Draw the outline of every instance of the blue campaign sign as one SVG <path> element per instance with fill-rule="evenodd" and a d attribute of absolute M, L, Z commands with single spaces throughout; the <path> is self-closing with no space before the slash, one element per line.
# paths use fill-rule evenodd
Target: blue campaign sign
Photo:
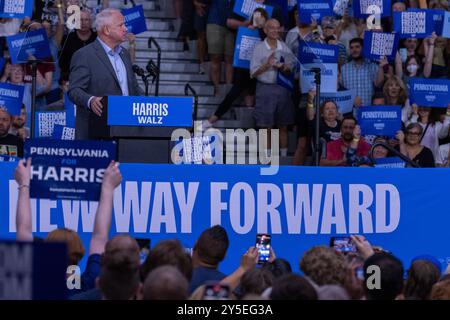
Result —
<path fill-rule="evenodd" d="M 332 2 L 329 0 L 301 0 L 298 4 L 298 9 L 300 22 L 304 23 L 311 24 L 313 18 L 319 23 L 323 17 L 332 16 L 334 15 L 333 10 Z"/>
<path fill-rule="evenodd" d="M 230 243 L 225 260 L 218 266 L 222 272 L 230 273 L 238 267 L 242 255 L 254 244 L 257 233 L 268 233 L 272 235 L 272 244 L 277 256 L 288 260 L 296 273 L 301 258 L 305 251 L 316 245 L 328 245 L 332 235 L 362 234 L 373 244 L 392 252 L 401 259 L 407 268 L 414 257 L 423 254 L 433 255 L 446 267 L 446 260 L 450 257 L 448 246 L 450 242 L 448 204 L 448 195 L 450 188 L 450 169 L 416 169 L 328 168 L 280 166 L 278 174 L 270 176 L 261 175 L 260 166 L 218 165 L 169 165 L 121 164 L 122 184 L 115 190 L 113 206 L 111 234 L 124 233 L 137 238 L 151 238 L 153 245 L 164 239 L 178 238 L 187 248 L 192 248 L 201 232 L 210 226 L 220 224 L 227 230 Z M 88 250 L 97 206 L 97 202 L 32 199 L 34 234 L 42 238 L 55 228 L 64 227 L 77 231 Z M 5 239 L 15 239 L 15 220 L 18 191 L 14 178 L 15 163 L 2 163 L 0 167 L 0 213 L 0 236 Z"/>
<path fill-rule="evenodd" d="M 36 112 L 35 117 L 35 138 L 49 138 L 53 136 L 54 131 L 54 127 L 57 125 L 66 126 L 67 115 L 66 111 L 49 111 L 45 112 Z"/>
<path fill-rule="evenodd" d="M 355 96 L 355 92 L 352 90 L 344 90 L 342 91 L 338 91 L 335 93 L 325 93 L 321 94 L 320 101 L 321 105 L 324 101 L 331 100 L 337 103 L 339 113 L 344 114 L 352 112 L 353 110 Z"/>
<path fill-rule="evenodd" d="M 53 139 L 64 140 L 75 140 L 75 128 L 66 126 L 59 125 L 55 125 L 54 128 L 52 136 Z"/>
<path fill-rule="evenodd" d="M 148 97 L 126 96 L 108 96 L 108 110 L 107 121 L 109 126 L 147 126 L 170 127 L 188 127 L 192 126 L 192 119 L 193 97 Z"/>
<path fill-rule="evenodd" d="M 66 273 L 67 267 L 67 248 L 65 244 L 61 243 L 37 242 L 32 243 L 28 242 L 0 241 L 0 256 L 4 258 L 0 261 L 0 273 L 2 276 L 0 280 L 0 300 L 64 300 L 68 291 L 66 283 L 67 281 Z"/>
<path fill-rule="evenodd" d="M 20 115 L 24 92 L 24 85 L 18 85 L 6 83 L 0 83 L 0 106 L 5 107 L 9 114 L 17 116 Z"/>
<path fill-rule="evenodd" d="M 377 32 L 365 31 L 364 36 L 364 43 L 363 54 L 365 58 L 378 61 L 384 56 L 390 61 L 394 61 L 397 51 L 399 40 L 399 35 L 395 33 L 385 33 Z"/>
<path fill-rule="evenodd" d="M 36 30 L 27 32 L 19 33 L 15 35 L 7 37 L 7 41 L 9 49 L 10 56 L 13 64 L 17 64 L 24 63 L 28 61 L 31 54 L 38 59 L 43 59 L 51 57 L 51 51 L 50 53 L 49 43 L 45 29 L 41 28 Z"/>
<path fill-rule="evenodd" d="M 324 93 L 333 93 L 337 92 L 338 60 L 338 47 L 334 45 L 329 45 L 311 42 L 299 41 L 298 59 L 300 63 L 300 84 L 302 93 L 306 93 L 315 87 L 315 74 L 310 68 L 321 68 L 321 91 Z"/>
<path fill-rule="evenodd" d="M 243 27 L 239 27 L 236 39 L 234 56 L 233 65 L 235 67 L 249 69 L 250 67 L 250 63 L 255 46 L 259 44 L 261 40 L 258 30 L 255 30 Z"/>
<path fill-rule="evenodd" d="M 122 13 L 124 17 L 125 20 L 125 24 L 129 30 L 127 31 L 136 35 L 143 32 L 147 31 L 147 29 L 146 22 L 142 5 L 138 5 L 131 8 L 126 9 L 122 9 Z"/>
<path fill-rule="evenodd" d="M 375 167 L 378 168 L 405 168 L 406 163 L 400 158 L 398 157 L 387 157 L 385 158 L 381 158 L 375 159 Z"/>
<path fill-rule="evenodd" d="M 450 102 L 450 80 L 446 79 L 437 79 L 415 78 L 409 78 L 409 86 L 410 102 L 415 103 L 420 106 L 431 107 L 436 107 L 447 108 Z"/>
<path fill-rule="evenodd" d="M 422 9 L 410 9 L 404 12 L 394 12 L 394 31 L 400 35 L 400 38 L 425 38 L 431 35 L 434 30 L 435 21 L 434 23 L 433 13 L 428 10 Z"/>
<path fill-rule="evenodd" d="M 435 31 L 438 36 L 442 36 L 444 21 L 444 16 L 446 11 L 442 10 L 429 9 L 428 12 L 432 15 L 434 24 L 433 30 Z"/>
<path fill-rule="evenodd" d="M 354 18 L 362 19 L 361 18 L 365 19 L 371 15 L 377 14 L 381 14 L 381 17 L 389 17 L 391 14 L 391 0 L 354 0 L 353 3 L 353 14 Z M 374 7 L 380 8 L 374 11 Z"/>
<path fill-rule="evenodd" d="M 0 0 L 0 18 L 17 18 L 22 19 L 26 17 L 32 18 L 33 4 L 34 0 Z"/>
<path fill-rule="evenodd" d="M 0 155 L 0 162 L 16 162 L 20 159 L 18 157 L 2 155 Z"/>
<path fill-rule="evenodd" d="M 401 130 L 402 125 L 401 118 L 401 106 L 370 106 L 362 107 L 358 108 L 358 123 L 361 128 L 361 133 L 364 135 L 371 135 L 395 137 L 397 131 Z"/>
<path fill-rule="evenodd" d="M 30 195 L 32 198 L 55 199 L 67 199 L 97 201 L 100 195 L 100 189 L 104 172 L 110 162 L 116 158 L 116 143 L 107 141 L 90 141 L 86 140 L 72 141 L 61 141 L 46 139 L 33 139 L 25 141 L 25 158 L 32 157 L 32 178 L 30 188 Z"/>
<path fill-rule="evenodd" d="M 442 36 L 448 38 L 450 38 L 450 12 L 448 11 L 446 11 L 443 19 L 443 23 Z"/>
<path fill-rule="evenodd" d="M 233 8 L 233 12 L 246 19 L 249 19 L 253 14 L 254 10 L 258 8 L 262 8 L 265 9 L 269 16 L 270 17 L 272 16 L 274 8 L 271 6 L 256 2 L 255 0 L 236 0 Z"/>

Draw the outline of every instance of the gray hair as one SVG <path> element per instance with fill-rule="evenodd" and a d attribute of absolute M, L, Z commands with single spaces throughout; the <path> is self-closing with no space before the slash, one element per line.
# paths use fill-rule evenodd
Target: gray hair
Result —
<path fill-rule="evenodd" d="M 121 14 L 121 11 L 117 9 L 113 8 L 107 8 L 98 13 L 95 20 L 95 28 L 97 32 L 101 32 L 104 27 L 112 24 L 113 22 L 112 15 L 113 13 L 117 13 Z"/>

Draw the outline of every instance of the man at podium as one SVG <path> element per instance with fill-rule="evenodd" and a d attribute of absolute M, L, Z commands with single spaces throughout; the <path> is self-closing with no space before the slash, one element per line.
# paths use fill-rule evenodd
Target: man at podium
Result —
<path fill-rule="evenodd" d="M 95 25 L 98 35 L 96 41 L 77 51 L 71 60 L 68 97 L 77 105 L 76 126 L 76 139 L 89 139 L 89 117 L 101 117 L 104 106 L 101 100 L 104 96 L 136 96 L 143 95 L 143 91 L 139 86 L 136 78 L 133 72 L 131 59 L 127 50 L 120 46 L 126 40 L 127 32 L 123 15 L 116 9 L 109 8 L 100 12 L 96 17 Z"/>

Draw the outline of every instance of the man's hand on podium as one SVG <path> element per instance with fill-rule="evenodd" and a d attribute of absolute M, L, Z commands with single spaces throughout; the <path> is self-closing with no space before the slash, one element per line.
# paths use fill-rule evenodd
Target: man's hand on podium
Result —
<path fill-rule="evenodd" d="M 101 116 L 102 114 L 103 105 L 102 105 L 101 101 L 102 97 L 95 97 L 91 100 L 90 107 L 91 109 L 96 115 Z"/>

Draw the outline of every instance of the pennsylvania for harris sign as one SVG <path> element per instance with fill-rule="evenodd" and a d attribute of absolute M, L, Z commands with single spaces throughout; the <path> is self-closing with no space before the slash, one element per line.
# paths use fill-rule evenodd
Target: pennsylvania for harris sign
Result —
<path fill-rule="evenodd" d="M 110 126 L 148 126 L 171 127 L 192 127 L 192 115 L 193 97 L 148 97 L 126 96 L 110 96 L 108 99 L 107 124 Z"/>

